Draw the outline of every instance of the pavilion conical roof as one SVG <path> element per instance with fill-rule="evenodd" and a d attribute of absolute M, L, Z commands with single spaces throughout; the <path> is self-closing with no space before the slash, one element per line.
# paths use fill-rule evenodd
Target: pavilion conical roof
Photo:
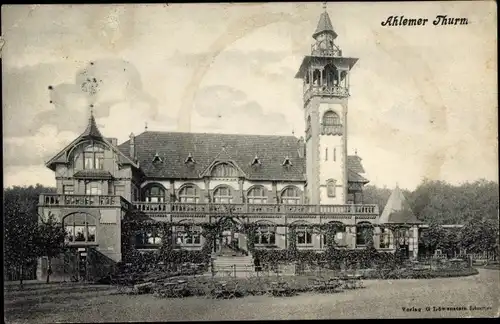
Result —
<path fill-rule="evenodd" d="M 416 223 L 422 223 L 416 217 L 413 212 L 401 189 L 397 185 L 388 200 L 379 220 L 379 223 L 415 224 Z"/>

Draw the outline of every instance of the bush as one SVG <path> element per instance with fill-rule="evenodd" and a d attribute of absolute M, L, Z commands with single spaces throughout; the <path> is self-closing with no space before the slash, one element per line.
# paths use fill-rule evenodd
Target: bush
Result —
<path fill-rule="evenodd" d="M 365 269 L 383 267 L 395 268 L 399 263 L 393 253 L 387 252 L 380 252 L 373 248 L 369 248 L 358 250 L 345 250 L 330 248 L 323 252 L 319 252 L 311 250 L 299 250 L 295 251 L 283 249 L 271 250 L 254 250 L 254 256 L 260 260 L 261 265 L 266 266 L 273 267 L 279 264 L 283 264 L 297 262 L 303 264 L 314 265 L 321 264 L 326 265 L 330 268 L 340 269 L 342 263 L 347 268 Z"/>
<path fill-rule="evenodd" d="M 204 251 L 194 250 L 175 250 L 163 251 L 159 250 L 151 251 L 146 251 L 132 250 L 126 257 L 126 262 L 129 264 L 128 271 L 133 272 L 142 272 L 149 271 L 156 268 L 161 264 L 168 265 L 180 265 L 184 263 L 193 264 L 202 264 L 207 265 L 210 259 L 210 255 L 206 255 Z"/>
<path fill-rule="evenodd" d="M 427 279 L 438 278 L 461 277 L 479 274 L 477 270 L 473 268 L 461 268 L 459 269 L 439 269 L 435 270 L 427 269 L 418 271 L 413 269 L 382 269 L 377 271 L 373 271 L 365 275 L 365 279 L 388 279 L 392 280 L 405 279 Z"/>

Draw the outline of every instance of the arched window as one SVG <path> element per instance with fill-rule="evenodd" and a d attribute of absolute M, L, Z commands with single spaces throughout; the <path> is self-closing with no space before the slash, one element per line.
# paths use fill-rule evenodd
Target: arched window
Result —
<path fill-rule="evenodd" d="M 338 85 L 338 71 L 334 65 L 330 64 L 329 64 L 325 66 L 324 75 L 325 81 L 325 85 L 328 87 L 333 87 Z"/>
<path fill-rule="evenodd" d="M 136 245 L 141 247 L 145 247 L 145 246 L 149 247 L 154 246 L 159 247 L 162 243 L 162 235 L 160 230 L 154 227 L 143 231 L 136 235 Z"/>
<path fill-rule="evenodd" d="M 200 226 L 190 225 L 181 225 L 175 227 L 176 244 L 179 246 L 197 246 L 201 245 L 201 234 L 202 230 Z"/>
<path fill-rule="evenodd" d="M 235 177 L 239 176 L 237 171 L 231 164 L 227 163 L 219 163 L 212 169 L 211 174 L 214 177 Z"/>
<path fill-rule="evenodd" d="M 91 182 L 89 182 L 85 183 L 85 191 L 86 195 L 102 195 L 102 189 L 101 182 L 95 181 Z"/>
<path fill-rule="evenodd" d="M 312 228 L 305 226 L 298 226 L 296 229 L 296 242 L 297 246 L 305 246 L 312 245 Z"/>
<path fill-rule="evenodd" d="M 336 197 L 336 180 L 332 179 L 331 179 L 329 180 L 328 180 L 326 185 L 327 187 L 327 196 L 330 197 Z"/>
<path fill-rule="evenodd" d="M 367 241 L 368 237 L 366 236 L 370 233 L 373 233 L 370 228 L 371 223 L 367 222 L 361 222 L 357 224 L 356 229 L 356 245 L 360 245 L 362 246 L 367 244 L 368 242 Z"/>
<path fill-rule="evenodd" d="M 286 187 L 288 188 L 284 189 L 281 195 L 281 200 L 282 204 L 299 204 L 300 202 L 300 195 L 299 191 L 297 187 Z"/>
<path fill-rule="evenodd" d="M 340 125 L 340 119 L 338 115 L 338 114 L 331 110 L 326 112 L 325 113 L 323 116 L 323 125 L 325 126 L 329 126 Z"/>
<path fill-rule="evenodd" d="M 165 201 L 165 191 L 163 187 L 159 185 L 150 185 L 145 189 L 144 193 L 144 197 L 146 202 L 152 202 L 156 203 Z"/>
<path fill-rule="evenodd" d="M 180 190 L 178 195 L 179 199 L 180 202 L 185 203 L 197 203 L 199 202 L 199 198 L 197 188 L 193 185 L 184 185 Z"/>
<path fill-rule="evenodd" d="M 263 224 L 258 224 L 257 231 L 256 229 L 255 242 L 253 243 L 260 245 L 276 245 L 276 231 L 275 227 L 271 224 L 267 223 L 261 223 Z"/>
<path fill-rule="evenodd" d="M 85 213 L 76 213 L 66 216 L 63 220 L 63 225 L 65 229 L 68 234 L 67 238 L 69 242 L 96 242 L 96 221 L 94 217 Z"/>
<path fill-rule="evenodd" d="M 230 188 L 227 186 L 220 186 L 215 189 L 213 193 L 215 203 L 232 203 L 233 199 Z"/>
<path fill-rule="evenodd" d="M 250 189 L 247 194 L 247 202 L 251 204 L 263 204 L 267 203 L 267 198 L 265 190 L 266 189 L 262 186 L 255 186 Z"/>
<path fill-rule="evenodd" d="M 326 112 L 323 116 L 322 123 L 322 135 L 341 135 L 342 133 L 342 127 L 340 118 L 338 114 L 331 110 Z"/>
<path fill-rule="evenodd" d="M 99 144 L 96 143 L 88 145 L 84 148 L 83 157 L 84 155 L 84 169 L 103 169 L 104 167 L 104 147 Z"/>

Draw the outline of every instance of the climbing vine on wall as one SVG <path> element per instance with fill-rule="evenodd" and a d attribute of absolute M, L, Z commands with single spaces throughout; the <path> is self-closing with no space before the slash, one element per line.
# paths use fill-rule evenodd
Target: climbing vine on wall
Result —
<path fill-rule="evenodd" d="M 255 252 L 255 248 L 256 234 L 258 225 L 256 224 L 244 224 L 243 229 L 242 227 L 243 231 L 247 236 L 247 248 L 249 252 L 253 254 Z"/>

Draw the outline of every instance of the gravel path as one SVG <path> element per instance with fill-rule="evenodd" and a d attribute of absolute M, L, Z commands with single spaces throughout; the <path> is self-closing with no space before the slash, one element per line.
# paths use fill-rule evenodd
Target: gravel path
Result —
<path fill-rule="evenodd" d="M 197 297 L 182 299 L 158 299 L 150 295 L 131 296 L 111 295 L 107 292 L 97 290 L 93 291 L 57 294 L 52 301 L 46 296 L 29 298 L 6 295 L 5 314 L 8 323 L 88 322 L 144 321 L 261 320 L 270 320 L 358 318 L 409 318 L 454 317 L 491 317 L 499 314 L 500 285 L 500 271 L 496 270 L 481 269 L 479 275 L 469 277 L 422 280 L 377 280 L 365 281 L 366 288 L 331 294 L 301 294 L 295 297 L 276 298 L 259 296 L 251 296 L 239 299 L 225 300 L 209 300 Z M 426 307 L 431 307 L 430 311 L 426 311 Z"/>

